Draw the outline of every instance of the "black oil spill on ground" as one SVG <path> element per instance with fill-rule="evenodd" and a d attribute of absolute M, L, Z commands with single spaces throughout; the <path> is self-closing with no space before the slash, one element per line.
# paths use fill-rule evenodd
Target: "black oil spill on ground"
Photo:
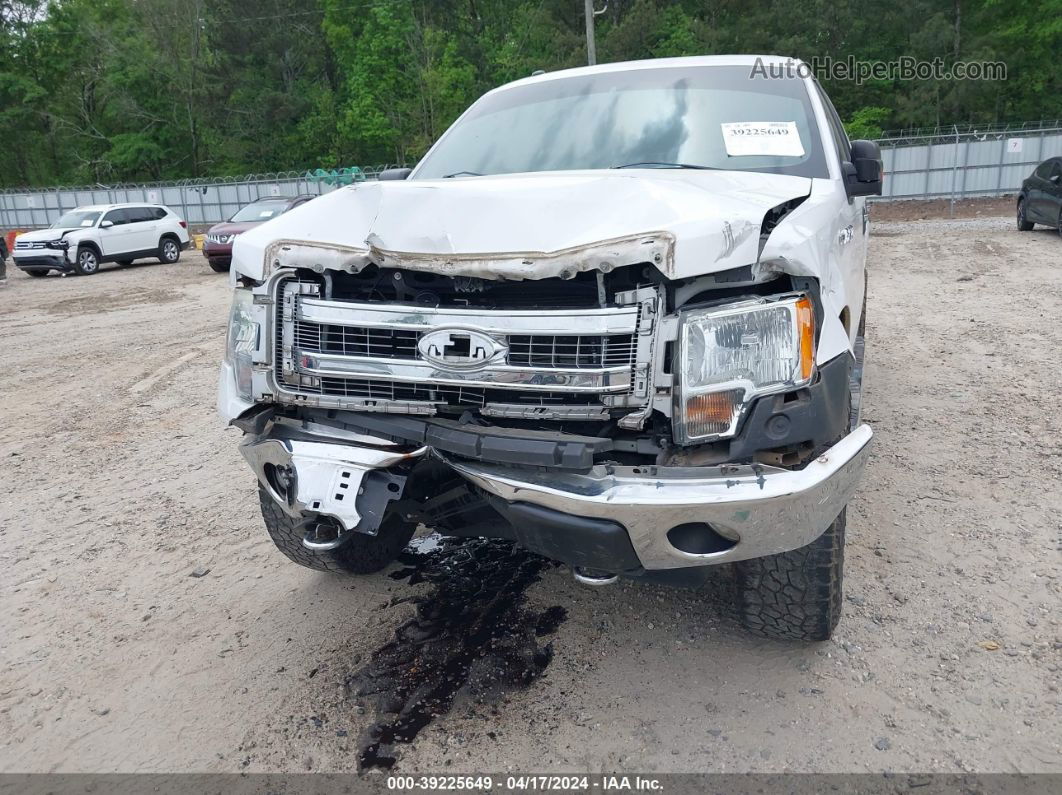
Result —
<path fill-rule="evenodd" d="M 435 548 L 408 549 L 399 560 L 406 566 L 390 576 L 414 583 L 428 582 L 435 587 L 432 592 L 415 598 L 416 616 L 397 628 L 394 639 L 373 654 L 369 663 L 346 679 L 349 693 L 356 697 L 376 699 L 377 721 L 362 734 L 359 745 L 359 767 L 391 768 L 396 762 L 396 745 L 411 742 L 435 717 L 447 713 L 460 695 L 481 703 L 495 702 L 504 691 L 527 687 L 545 670 L 552 658 L 552 643 L 540 644 L 540 638 L 554 632 L 567 615 L 565 609 L 555 606 L 541 612 L 526 609 L 524 593 L 553 563 L 506 542 L 492 539 L 441 539 Z"/>

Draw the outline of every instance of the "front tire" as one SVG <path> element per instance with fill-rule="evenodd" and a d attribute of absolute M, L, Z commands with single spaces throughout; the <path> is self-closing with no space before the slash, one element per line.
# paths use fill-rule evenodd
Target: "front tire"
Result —
<path fill-rule="evenodd" d="M 738 609 L 742 624 L 751 632 L 767 638 L 806 641 L 823 641 L 829 639 L 838 622 L 842 607 L 842 589 L 846 510 L 840 514 L 820 537 L 807 546 L 780 554 L 738 562 L 735 567 Z"/>
<path fill-rule="evenodd" d="M 1025 198 L 1018 199 L 1017 208 L 1017 229 L 1020 231 L 1031 231 L 1034 227 L 1034 223 L 1028 221 L 1026 217 L 1026 213 Z"/>
<path fill-rule="evenodd" d="M 302 543 L 305 526 L 285 513 L 265 488 L 259 485 L 259 500 L 266 527 L 275 545 L 290 560 L 310 569 L 339 573 L 370 574 L 381 570 L 394 560 L 410 540 L 415 530 L 415 525 L 405 522 L 396 514 L 385 517 L 375 537 L 355 532 L 341 547 L 327 551 L 316 551 L 306 548 Z"/>
<path fill-rule="evenodd" d="M 208 264 L 213 271 L 219 273 L 224 273 L 230 271 L 230 263 L 224 262 L 222 261 L 208 260 Z"/>
<path fill-rule="evenodd" d="M 180 258 L 181 248 L 177 241 L 172 238 L 163 238 L 160 242 L 158 256 L 159 261 L 165 264 L 172 264 L 177 262 Z"/>
<path fill-rule="evenodd" d="M 74 269 L 80 275 L 92 275 L 98 272 L 100 267 L 99 256 L 95 250 L 89 247 L 83 246 L 78 249 Z"/>

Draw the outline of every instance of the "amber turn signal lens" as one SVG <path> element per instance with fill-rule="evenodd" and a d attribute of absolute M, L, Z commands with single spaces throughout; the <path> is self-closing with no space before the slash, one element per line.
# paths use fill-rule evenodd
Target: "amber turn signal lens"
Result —
<path fill-rule="evenodd" d="M 805 296 L 796 301 L 796 313 L 799 337 L 800 364 L 802 381 L 811 378 L 814 364 L 814 314 L 810 299 Z"/>
<path fill-rule="evenodd" d="M 742 390 L 729 390 L 695 396 L 688 399 L 686 403 L 686 417 L 687 431 L 691 437 L 725 433 L 730 429 L 735 413 L 741 405 L 744 394 Z"/>

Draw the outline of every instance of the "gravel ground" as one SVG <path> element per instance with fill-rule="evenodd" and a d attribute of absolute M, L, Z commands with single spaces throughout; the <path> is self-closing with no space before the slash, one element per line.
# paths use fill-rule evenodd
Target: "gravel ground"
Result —
<path fill-rule="evenodd" d="M 1062 242 L 1052 230 L 1019 235 L 1010 218 L 875 224 L 871 255 L 865 414 L 877 436 L 864 484 L 849 509 L 845 610 L 834 640 L 813 646 L 771 642 L 746 636 L 731 617 L 728 572 L 722 569 L 700 590 L 677 590 L 631 583 L 593 590 L 577 586 L 562 566 L 531 571 L 513 616 L 567 618 L 543 632 L 527 686 L 457 694 L 451 709 L 398 749 L 397 772 L 548 771 L 1062 771 L 1060 591 L 1062 439 L 1058 396 L 1062 389 Z M 0 297 L 0 454 L 4 486 L 0 502 L 0 771 L 354 771 L 361 735 L 376 716 L 349 684 L 416 609 L 407 596 L 437 594 L 438 584 L 374 576 L 344 579 L 292 566 L 275 551 L 261 526 L 253 480 L 237 452 L 238 431 L 221 428 L 212 405 L 228 300 L 226 282 L 192 253 L 175 266 L 144 264 L 81 278 L 31 279 L 15 270 Z"/>

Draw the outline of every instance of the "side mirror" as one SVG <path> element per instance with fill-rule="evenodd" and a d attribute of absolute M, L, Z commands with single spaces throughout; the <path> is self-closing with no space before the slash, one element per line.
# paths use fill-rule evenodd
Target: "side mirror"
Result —
<path fill-rule="evenodd" d="M 106 229 L 110 228 L 114 225 L 112 221 L 105 220 L 100 223 L 100 229 Z"/>
<path fill-rule="evenodd" d="M 413 170 L 410 168 L 393 168 L 384 170 L 379 173 L 377 178 L 381 181 L 400 180 L 405 180 Z"/>
<path fill-rule="evenodd" d="M 842 164 L 845 175 L 846 189 L 849 197 L 876 195 L 882 195 L 882 166 L 880 148 L 877 143 L 867 140 L 857 140 L 851 142 L 851 162 L 846 162 Z"/>

